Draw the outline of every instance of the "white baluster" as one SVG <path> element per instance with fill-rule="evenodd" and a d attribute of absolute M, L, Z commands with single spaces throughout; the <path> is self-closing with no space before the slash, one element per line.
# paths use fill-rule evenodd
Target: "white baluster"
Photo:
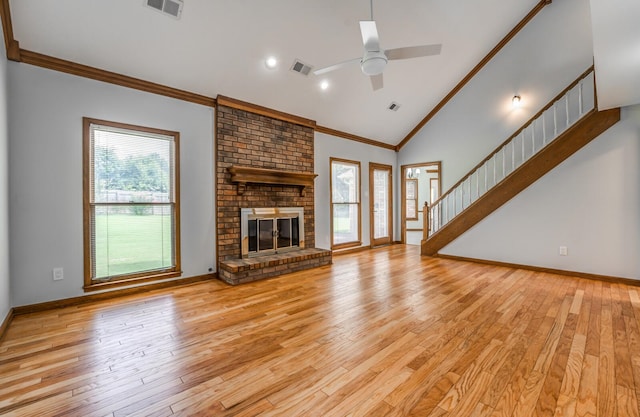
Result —
<path fill-rule="evenodd" d="M 578 103 L 579 109 L 579 116 L 581 116 L 584 114 L 583 105 L 583 81 L 581 80 L 578 85 L 578 99 L 579 105 Z"/>
<path fill-rule="evenodd" d="M 448 194 L 447 194 L 442 201 L 442 205 L 443 203 L 441 218 L 442 216 L 442 224 L 444 225 L 448 223 Z"/>
<path fill-rule="evenodd" d="M 565 102 L 566 120 L 566 127 L 564 128 L 568 128 L 570 124 L 570 120 L 569 103 L 569 91 L 565 97 Z"/>
<path fill-rule="evenodd" d="M 452 217 L 450 218 L 454 219 L 457 216 L 458 212 L 458 205 L 457 188 L 455 188 L 453 192 L 453 208 Z"/>
<path fill-rule="evenodd" d="M 556 138 L 558 134 L 557 125 L 557 110 L 556 103 L 554 103 L 552 107 L 553 107 L 554 131 L 554 139 Z"/>
<path fill-rule="evenodd" d="M 484 189 L 483 194 L 487 192 L 488 182 L 488 171 L 487 167 L 488 161 L 486 161 L 484 165 Z"/>
<path fill-rule="evenodd" d="M 546 112 L 543 112 L 542 117 L 542 122 L 543 140 L 543 147 L 546 146 L 546 121 L 545 116 Z"/>
<path fill-rule="evenodd" d="M 531 134 L 532 146 L 532 156 L 536 153 L 535 146 L 535 124 L 536 120 L 534 120 L 531 125 L 531 130 L 532 136 Z"/>

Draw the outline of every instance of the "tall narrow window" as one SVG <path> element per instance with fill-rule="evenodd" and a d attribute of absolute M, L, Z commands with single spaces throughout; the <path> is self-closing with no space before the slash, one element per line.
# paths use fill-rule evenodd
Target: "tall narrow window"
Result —
<path fill-rule="evenodd" d="M 406 199 L 406 220 L 418 220 L 418 179 L 405 179 Z"/>
<path fill-rule="evenodd" d="M 123 285 L 133 281 L 168 278 L 180 275 L 179 215 L 179 133 L 84 118 L 83 142 L 84 186 L 84 220 L 85 290 L 92 290 L 111 285 Z"/>
<path fill-rule="evenodd" d="M 356 161 L 352 161 L 330 158 L 331 172 L 331 207 L 332 249 L 337 249 L 361 245 L 360 194 L 360 163 Z"/>

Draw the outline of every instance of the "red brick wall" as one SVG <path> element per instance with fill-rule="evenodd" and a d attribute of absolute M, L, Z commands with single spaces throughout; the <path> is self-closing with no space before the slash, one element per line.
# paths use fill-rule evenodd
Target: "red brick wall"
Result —
<path fill-rule="evenodd" d="M 315 247 L 314 232 L 315 227 L 314 212 L 314 187 L 306 187 L 304 197 L 300 196 L 300 188 L 291 186 L 277 186 L 248 184 L 243 195 L 238 195 L 236 184 L 230 182 L 230 175 L 226 169 L 232 165 L 310 173 L 314 173 L 314 132 L 311 128 L 224 106 L 218 105 L 216 109 L 216 162 L 217 252 L 218 260 L 241 258 L 240 233 L 240 209 L 244 207 L 252 208 L 261 207 L 304 207 L 305 247 L 310 248 Z"/>

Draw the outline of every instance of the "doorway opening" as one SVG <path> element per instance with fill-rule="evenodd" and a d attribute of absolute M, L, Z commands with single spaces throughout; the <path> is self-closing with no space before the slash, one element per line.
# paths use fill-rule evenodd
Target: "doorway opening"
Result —
<path fill-rule="evenodd" d="M 423 212 L 425 201 L 430 205 L 439 198 L 441 191 L 441 161 L 401 165 L 401 242 L 406 244 L 419 245 L 423 238 L 424 228 L 424 223 Z"/>

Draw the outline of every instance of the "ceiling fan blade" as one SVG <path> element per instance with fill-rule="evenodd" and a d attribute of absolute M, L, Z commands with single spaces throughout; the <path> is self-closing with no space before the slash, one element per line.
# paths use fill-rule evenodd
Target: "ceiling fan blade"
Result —
<path fill-rule="evenodd" d="M 360 21 L 360 27 L 364 46 L 366 51 L 380 51 L 379 39 L 375 20 L 374 22 L 372 19 L 371 21 Z"/>
<path fill-rule="evenodd" d="M 313 70 L 314 75 L 319 75 L 333 71 L 341 68 L 353 63 L 359 63 L 361 60 L 361 58 L 355 58 L 343 62 L 326 67 L 318 69 L 314 71 Z"/>
<path fill-rule="evenodd" d="M 431 45 L 425 45 L 409 47 L 405 47 L 386 50 L 385 54 L 389 60 L 396 60 L 414 58 L 428 56 L 438 55 L 441 53 L 442 45 L 440 44 L 435 44 Z"/>
<path fill-rule="evenodd" d="M 382 72 L 381 74 L 370 76 L 371 84 L 374 91 L 376 91 L 383 88 L 383 77 Z"/>

